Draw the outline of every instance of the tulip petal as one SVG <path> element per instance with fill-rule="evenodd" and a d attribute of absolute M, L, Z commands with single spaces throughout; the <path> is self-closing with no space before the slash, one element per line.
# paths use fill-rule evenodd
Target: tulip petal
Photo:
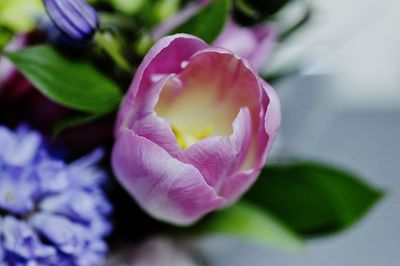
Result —
<path fill-rule="evenodd" d="M 113 149 L 112 160 L 114 170 L 119 180 L 125 187 L 136 199 L 140 206 L 145 209 L 154 217 L 172 223 L 181 225 L 192 223 L 207 213 L 224 204 L 224 199 L 218 196 L 213 189 L 206 182 L 198 170 L 191 165 L 185 164 L 170 156 L 166 151 L 150 141 L 142 137 L 135 135 L 132 130 L 126 129 L 121 131 Z"/>
<path fill-rule="evenodd" d="M 269 102 L 265 116 L 265 129 L 267 133 L 269 136 L 269 146 L 273 143 L 277 136 L 281 121 L 281 111 L 280 102 L 278 96 L 273 88 L 265 82 L 263 82 L 263 87 L 269 100 Z M 269 152 L 270 148 L 268 148 Z"/>
<path fill-rule="evenodd" d="M 263 92 L 261 101 L 263 106 L 267 107 L 261 111 L 260 115 L 263 122 L 260 126 L 258 139 L 259 141 L 258 145 L 259 145 L 255 155 L 258 159 L 255 167 L 259 168 L 263 167 L 268 155 L 277 136 L 280 127 L 281 117 L 281 111 L 279 98 L 273 88 L 264 81 L 262 81 Z"/>
<path fill-rule="evenodd" d="M 171 126 L 162 118 L 157 115 L 154 110 L 159 98 L 159 94 L 165 86 L 167 82 L 174 82 L 173 75 L 166 75 L 154 84 L 152 88 L 148 89 L 146 94 L 142 94 L 140 99 L 137 99 L 137 105 L 138 118 L 131 123 L 130 127 L 138 136 L 142 136 L 159 145 L 171 154 L 177 154 L 180 150 L 177 143 L 176 137 L 172 130 Z"/>
<path fill-rule="evenodd" d="M 188 131 L 193 130 L 198 131 L 211 126 L 213 129 L 213 135 L 228 136 L 232 134 L 232 123 L 239 112 L 241 107 L 248 107 L 252 115 L 255 125 L 261 124 L 258 117 L 260 106 L 259 101 L 261 94 L 261 87 L 257 78 L 253 71 L 248 67 L 244 61 L 232 54 L 227 50 L 214 48 L 215 49 L 203 49 L 193 56 L 186 67 L 176 78 L 182 82 L 179 86 L 170 85 L 162 90 L 159 101 L 156 108 L 158 114 L 168 121 L 171 124 Z"/>
<path fill-rule="evenodd" d="M 216 136 L 207 138 L 194 144 L 182 152 L 179 157 L 182 162 L 190 164 L 197 168 L 203 176 L 208 184 L 214 188 L 218 192 L 224 181 L 231 175 L 238 170 L 242 163 L 247 152 L 251 136 L 251 120 L 249 110 L 246 108 L 242 108 L 233 124 L 234 132 L 230 137 L 224 137 Z"/>
<path fill-rule="evenodd" d="M 209 185 L 213 186 L 219 195 L 225 199 L 225 204 L 231 204 L 241 196 L 255 181 L 261 169 L 257 168 L 244 171 L 240 171 L 246 156 L 248 156 L 252 136 L 251 127 L 252 122 L 248 108 L 242 108 L 233 124 L 234 131 L 227 142 L 227 138 L 217 138 L 217 137 L 206 139 L 193 145 L 183 152 L 186 157 L 180 159 L 195 166 L 203 175 Z"/>
<path fill-rule="evenodd" d="M 252 121 L 251 114 L 248 108 L 241 108 L 240 112 L 233 123 L 233 133 L 230 137 L 230 139 L 235 148 L 235 151 L 237 155 L 237 166 L 235 169 L 236 172 L 239 168 L 241 168 L 245 160 L 248 155 L 252 141 Z"/>
<path fill-rule="evenodd" d="M 257 169 L 253 169 L 247 171 L 239 172 L 226 179 L 221 188 L 218 194 L 225 199 L 228 204 L 231 204 L 243 195 L 255 181 L 261 171 Z"/>
<path fill-rule="evenodd" d="M 152 87 L 154 82 L 151 76 L 162 74 L 169 74 L 178 73 L 182 70 L 181 62 L 186 61 L 195 53 L 201 49 L 207 47 L 207 44 L 199 38 L 185 34 L 178 34 L 166 37 L 158 41 L 150 50 L 147 54 L 136 72 L 135 77 L 122 103 L 116 122 L 116 135 L 121 127 L 122 126 L 127 126 L 131 121 L 136 119 L 135 114 L 138 94 L 145 94 L 147 89 Z"/>
<path fill-rule="evenodd" d="M 135 122 L 133 126 L 132 125 L 132 130 L 139 136 L 144 137 L 149 140 L 158 145 L 168 152 L 170 154 L 175 157 L 178 152 L 179 154 L 180 149 L 177 143 L 176 137 L 172 130 L 170 125 L 162 118 L 155 113 L 152 113 L 147 116 Z"/>
<path fill-rule="evenodd" d="M 235 162 L 236 157 L 229 139 L 225 137 L 216 136 L 207 138 L 192 145 L 188 149 L 184 150 L 179 158 L 183 162 L 192 165 L 198 169 L 205 179 L 206 182 L 211 186 L 218 189 L 218 184 L 223 181 L 226 176 L 231 172 Z"/>

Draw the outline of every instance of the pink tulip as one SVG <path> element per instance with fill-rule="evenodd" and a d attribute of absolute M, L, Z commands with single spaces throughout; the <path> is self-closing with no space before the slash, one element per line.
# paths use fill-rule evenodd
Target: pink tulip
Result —
<path fill-rule="evenodd" d="M 276 33 L 270 25 L 260 25 L 252 28 L 242 27 L 237 24 L 233 21 L 229 21 L 222 32 L 214 43 L 214 46 L 222 47 L 231 51 L 247 59 L 257 71 L 258 71 L 269 57 L 276 42 Z"/>
<path fill-rule="evenodd" d="M 246 60 L 241 58 L 227 50 L 211 47 L 196 37 L 184 34 L 178 34 L 160 39 L 147 54 L 136 73 L 132 84 L 121 106 L 116 125 L 116 142 L 113 149 L 112 160 L 114 172 L 121 183 L 137 201 L 140 206 L 155 218 L 179 225 L 191 224 L 213 210 L 229 205 L 239 198 L 254 182 L 265 162 L 280 125 L 280 105 L 274 90 L 259 77 Z"/>

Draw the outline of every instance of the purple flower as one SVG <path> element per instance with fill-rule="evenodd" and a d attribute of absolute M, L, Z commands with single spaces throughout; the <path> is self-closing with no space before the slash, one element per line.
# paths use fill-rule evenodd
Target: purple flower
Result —
<path fill-rule="evenodd" d="M 251 28 L 247 27 L 243 27 L 237 24 L 232 20 L 227 23 L 227 24 L 222 32 L 214 43 L 213 45 L 227 49 L 248 60 L 256 70 L 260 70 L 263 64 L 269 57 L 276 42 L 276 34 L 271 25 L 259 25 Z"/>
<path fill-rule="evenodd" d="M 49 16 L 59 31 L 72 40 L 78 42 L 82 42 L 91 39 L 93 35 L 99 26 L 99 20 L 95 9 L 88 4 L 85 0 L 44 0 L 45 7 Z"/>
<path fill-rule="evenodd" d="M 110 233 L 111 226 L 107 218 L 112 208 L 100 188 L 106 177 L 105 173 L 94 166 L 102 157 L 102 151 L 98 150 L 87 156 L 70 164 L 51 157 L 44 148 L 41 136 L 36 132 L 30 131 L 25 127 L 20 127 L 14 132 L 4 127 L 0 126 L 0 190 L 0 265 L 18 266 L 23 265 L 64 265 L 68 266 L 81 265 L 89 266 L 100 265 L 108 248 L 103 238 Z"/>

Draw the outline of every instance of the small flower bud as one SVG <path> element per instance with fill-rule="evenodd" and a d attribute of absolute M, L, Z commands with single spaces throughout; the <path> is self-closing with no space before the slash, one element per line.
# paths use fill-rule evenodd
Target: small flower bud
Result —
<path fill-rule="evenodd" d="M 44 0 L 45 7 L 48 14 L 52 21 L 60 31 L 62 33 L 70 39 L 77 42 L 82 42 L 91 39 L 95 32 L 99 26 L 99 21 L 98 16 L 94 8 L 88 4 L 85 0 Z"/>

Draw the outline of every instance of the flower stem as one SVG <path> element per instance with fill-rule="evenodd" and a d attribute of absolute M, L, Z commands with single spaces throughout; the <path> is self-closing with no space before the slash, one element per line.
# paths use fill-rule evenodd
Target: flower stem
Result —
<path fill-rule="evenodd" d="M 125 59 L 121 51 L 121 47 L 118 41 L 110 32 L 104 31 L 103 32 L 99 31 L 100 32 L 96 33 L 95 39 L 95 43 L 114 61 L 119 68 L 127 72 L 131 72 L 132 71 L 132 67 L 129 62 Z"/>

